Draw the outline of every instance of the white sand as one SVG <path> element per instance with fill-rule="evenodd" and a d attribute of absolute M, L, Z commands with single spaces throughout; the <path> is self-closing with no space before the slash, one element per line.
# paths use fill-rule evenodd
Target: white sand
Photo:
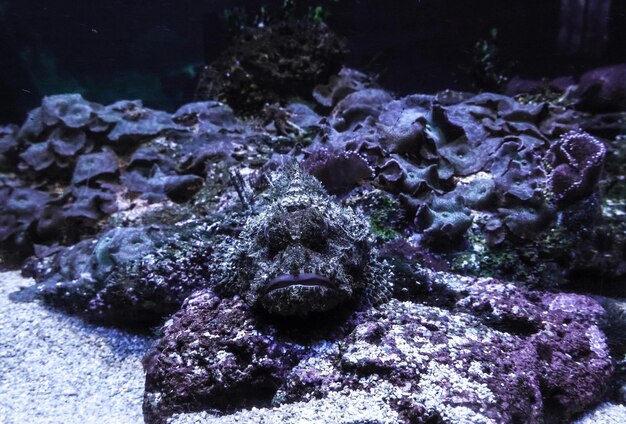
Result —
<path fill-rule="evenodd" d="M 99 423 L 143 423 L 141 406 L 144 382 L 144 375 L 140 360 L 151 342 L 150 338 L 133 335 L 118 330 L 88 325 L 81 320 L 47 308 L 39 302 L 21 303 L 10 300 L 8 295 L 21 287 L 32 285 L 32 280 L 21 278 L 18 272 L 1 272 L 0 277 L 0 423 Z"/>
<path fill-rule="evenodd" d="M 621 424 L 626 423 L 626 407 L 623 405 L 618 405 L 609 403 L 605 403 L 600 405 L 594 410 L 586 414 L 581 418 L 572 424 Z"/>
<path fill-rule="evenodd" d="M 324 399 L 288 404 L 275 408 L 253 408 L 222 417 L 215 417 L 205 412 L 177 415 L 169 420 L 168 424 L 239 424 L 246 423 L 279 424 L 323 424 L 327 423 L 340 424 L 395 424 L 401 422 L 396 412 L 389 407 L 378 394 L 354 391 L 345 394 L 334 392 Z"/>

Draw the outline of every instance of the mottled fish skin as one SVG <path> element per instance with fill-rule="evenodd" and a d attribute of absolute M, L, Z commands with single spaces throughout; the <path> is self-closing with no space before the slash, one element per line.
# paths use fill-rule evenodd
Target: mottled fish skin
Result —
<path fill-rule="evenodd" d="M 271 314 L 304 316 L 312 312 L 323 312 L 363 295 L 365 300 L 377 301 L 385 296 L 380 294 L 387 285 L 375 256 L 366 219 L 359 213 L 337 203 L 327 194 L 319 181 L 302 171 L 297 162 L 286 165 L 273 180 L 268 200 L 247 221 L 238 238 L 230 240 L 222 251 L 214 284 L 217 290 L 226 295 L 240 295 L 250 306 L 259 306 Z"/>

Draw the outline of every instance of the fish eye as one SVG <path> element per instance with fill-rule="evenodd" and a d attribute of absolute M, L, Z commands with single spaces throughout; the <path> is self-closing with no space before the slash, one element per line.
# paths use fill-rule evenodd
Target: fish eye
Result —
<path fill-rule="evenodd" d="M 306 247 L 316 252 L 320 252 L 326 249 L 328 242 L 328 234 L 329 230 L 327 222 L 319 215 L 311 215 L 306 220 L 302 229 L 301 237 L 301 243 Z"/>
<path fill-rule="evenodd" d="M 263 240 L 272 254 L 278 253 L 286 248 L 292 241 L 291 233 L 285 223 L 274 220 L 263 228 Z"/>

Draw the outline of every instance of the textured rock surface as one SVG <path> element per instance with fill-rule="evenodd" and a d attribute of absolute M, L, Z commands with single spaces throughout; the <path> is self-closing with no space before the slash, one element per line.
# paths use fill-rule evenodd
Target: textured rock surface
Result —
<path fill-rule="evenodd" d="M 257 404 L 262 405 L 270 400 L 273 393 L 273 387 L 279 384 L 288 370 L 295 365 L 306 350 L 304 346 L 276 338 L 276 330 L 270 326 L 262 325 L 249 311 L 249 307 L 240 299 L 220 301 L 212 292 L 201 292 L 187 299 L 183 308 L 187 313 L 177 313 L 170 323 L 166 324 L 165 332 L 173 336 L 162 339 L 156 352 L 145 359 L 147 373 L 144 412 L 147 420 L 156 422 L 173 413 L 197 409 L 200 404 L 212 409 L 231 411 Z"/>
<path fill-rule="evenodd" d="M 574 421 L 574 424 L 583 424 L 618 423 L 626 422 L 626 406 L 622 405 L 617 405 L 608 403 L 604 403 L 595 410 Z"/>
<path fill-rule="evenodd" d="M 597 111 L 608 110 L 613 111 L 626 109 L 626 64 L 620 64 L 611 66 L 595 69 L 584 74 L 581 78 L 578 86 L 576 92 L 578 99 L 578 107 L 582 109 Z"/>
<path fill-rule="evenodd" d="M 604 337 L 597 324 L 603 310 L 595 301 L 579 295 L 527 292 L 495 280 L 474 280 L 436 272 L 430 276 L 423 303 L 395 300 L 352 316 L 327 337 L 307 336 L 310 326 L 306 326 L 294 337 L 295 324 L 286 328 L 267 324 L 238 299 L 219 301 L 209 292 L 191 298 L 165 329 L 164 337 L 146 361 L 147 378 L 144 411 L 149 422 L 158 422 L 177 411 L 212 410 L 227 412 L 244 407 L 277 405 L 328 397 L 330 393 L 364 392 L 385 401 L 405 422 L 438 418 L 446 422 L 540 422 L 553 419 L 566 420 L 600 398 L 607 386 L 612 372 L 612 363 Z M 241 386 L 260 388 L 252 393 L 242 392 Z"/>
<path fill-rule="evenodd" d="M 309 97 L 315 85 L 328 79 L 331 75 L 339 70 L 341 61 L 346 52 L 343 42 L 324 24 L 303 20 L 286 22 L 279 22 L 247 29 L 233 41 L 230 48 L 225 50 L 202 74 L 196 93 L 196 98 L 200 100 L 216 99 L 228 103 L 239 113 L 249 114 L 259 112 L 265 104 L 285 101 L 296 96 Z"/>
<path fill-rule="evenodd" d="M 208 286 L 211 248 L 209 240 L 212 235 L 207 223 L 199 222 L 189 226 L 177 226 L 175 232 L 169 227 L 126 227 L 116 228 L 104 233 L 98 239 L 86 239 L 71 247 L 60 250 L 35 263 L 29 271 L 38 281 L 36 289 L 38 295 L 51 304 L 85 316 L 96 321 L 123 326 L 145 327 L 159 323 L 163 317 L 176 311 L 184 299 L 195 290 Z"/>

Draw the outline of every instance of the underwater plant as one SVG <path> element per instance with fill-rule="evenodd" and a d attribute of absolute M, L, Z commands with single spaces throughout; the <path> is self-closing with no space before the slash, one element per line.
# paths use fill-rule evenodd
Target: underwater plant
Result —
<path fill-rule="evenodd" d="M 510 66 L 505 66 L 502 62 L 500 55 L 498 44 L 498 28 L 492 28 L 489 33 L 489 37 L 478 41 L 474 44 L 471 65 L 464 70 L 472 80 L 473 87 L 480 91 L 487 91 L 500 92 L 504 87 L 510 78 L 508 75 Z"/>

